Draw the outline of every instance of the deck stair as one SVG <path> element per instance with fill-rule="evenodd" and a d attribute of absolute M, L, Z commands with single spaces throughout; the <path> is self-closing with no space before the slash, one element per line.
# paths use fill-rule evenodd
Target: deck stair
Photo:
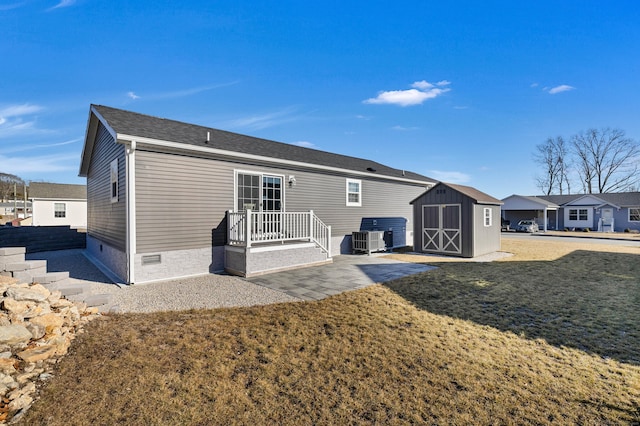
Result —
<path fill-rule="evenodd" d="M 71 283 L 68 272 L 47 272 L 47 260 L 25 260 L 25 255 L 26 251 L 24 247 L 7 247 L 5 248 L 0 248 L 0 275 L 15 278 L 22 282 L 29 283 L 39 283 L 51 291 L 60 291 L 64 297 L 73 296 L 73 300 L 80 300 L 92 307 L 98 307 L 109 303 L 109 296 L 101 294 L 95 295 L 84 295 L 83 285 Z"/>

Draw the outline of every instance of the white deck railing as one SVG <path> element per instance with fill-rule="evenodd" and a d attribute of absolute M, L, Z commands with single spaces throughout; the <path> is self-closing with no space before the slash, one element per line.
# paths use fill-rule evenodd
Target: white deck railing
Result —
<path fill-rule="evenodd" d="M 323 223 L 312 211 L 306 212 L 254 212 L 250 210 L 239 212 L 228 211 L 227 217 L 228 221 L 228 244 L 249 247 L 256 243 L 268 243 L 298 240 L 307 240 L 315 243 L 330 256 L 331 250 L 331 227 Z"/>

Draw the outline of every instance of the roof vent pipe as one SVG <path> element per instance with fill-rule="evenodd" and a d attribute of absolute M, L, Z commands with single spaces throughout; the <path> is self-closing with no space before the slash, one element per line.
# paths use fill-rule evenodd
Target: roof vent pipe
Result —
<path fill-rule="evenodd" d="M 207 145 L 210 141 L 210 133 L 211 132 L 207 131 L 207 137 L 205 143 L 207 143 Z"/>

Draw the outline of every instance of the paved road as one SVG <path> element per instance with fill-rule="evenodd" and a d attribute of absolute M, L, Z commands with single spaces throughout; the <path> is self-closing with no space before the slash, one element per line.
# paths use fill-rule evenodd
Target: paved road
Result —
<path fill-rule="evenodd" d="M 502 232 L 502 238 L 507 239 L 527 239 L 529 240 L 533 239 L 541 241 L 548 241 L 571 242 L 586 244 L 599 244 L 614 245 L 636 247 L 640 247 L 640 241 L 634 240 L 618 240 L 606 238 L 584 237 L 555 236 L 542 234 L 514 233 L 508 233 Z"/>

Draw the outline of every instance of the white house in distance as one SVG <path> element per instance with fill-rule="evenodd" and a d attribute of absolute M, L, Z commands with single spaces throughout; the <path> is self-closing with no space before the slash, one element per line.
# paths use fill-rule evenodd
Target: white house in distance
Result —
<path fill-rule="evenodd" d="M 33 216 L 32 226 L 70 226 L 74 228 L 86 228 L 87 224 L 87 195 L 86 185 L 66 184 L 32 182 L 29 186 L 29 197 L 32 202 Z"/>

